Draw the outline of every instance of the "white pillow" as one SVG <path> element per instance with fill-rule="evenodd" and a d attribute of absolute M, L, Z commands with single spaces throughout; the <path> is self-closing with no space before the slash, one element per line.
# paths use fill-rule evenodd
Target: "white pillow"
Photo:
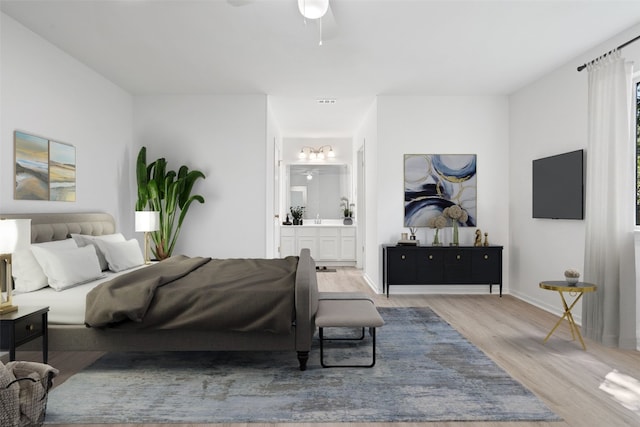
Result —
<path fill-rule="evenodd" d="M 102 270 L 108 270 L 108 264 L 104 254 L 95 243 L 95 241 L 99 240 L 111 242 L 122 242 L 126 241 L 125 237 L 120 233 L 113 234 L 97 236 L 77 234 L 71 234 L 71 236 L 76 242 L 78 247 L 83 247 L 88 245 L 92 245 L 94 247 Z"/>
<path fill-rule="evenodd" d="M 72 239 L 63 240 L 33 244 L 28 248 L 18 250 L 12 256 L 12 274 L 14 281 L 14 289 L 16 293 L 23 293 L 35 291 L 48 286 L 48 279 L 40 265 L 33 254 L 32 248 L 39 247 L 55 250 L 77 248 L 76 242 Z"/>
<path fill-rule="evenodd" d="M 60 291 L 99 278 L 103 276 L 94 248 L 90 246 L 80 248 L 52 250 L 44 247 L 32 247 L 32 251 L 34 255 L 48 279 L 49 286 L 57 291 Z"/>
<path fill-rule="evenodd" d="M 108 263 L 110 271 L 118 272 L 142 265 L 144 264 L 144 259 L 138 242 L 135 238 L 124 242 L 112 242 L 101 240 L 96 240 L 95 243 L 104 254 Z"/>

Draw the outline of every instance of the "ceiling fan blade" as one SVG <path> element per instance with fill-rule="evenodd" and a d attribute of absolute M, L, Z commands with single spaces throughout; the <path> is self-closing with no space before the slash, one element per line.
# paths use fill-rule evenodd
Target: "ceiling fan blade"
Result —
<path fill-rule="evenodd" d="M 227 0 L 227 3 L 231 5 L 231 6 L 238 7 L 247 5 L 255 2 L 255 0 Z"/>
<path fill-rule="evenodd" d="M 339 28 L 330 2 L 329 7 L 326 13 L 322 18 L 322 35 L 323 39 L 328 40 L 334 39 L 338 36 L 339 32 Z"/>

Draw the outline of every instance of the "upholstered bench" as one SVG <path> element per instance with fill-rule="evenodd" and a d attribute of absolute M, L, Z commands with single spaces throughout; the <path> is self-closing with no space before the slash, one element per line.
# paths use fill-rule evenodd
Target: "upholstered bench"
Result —
<path fill-rule="evenodd" d="M 319 328 L 321 366 L 326 367 L 373 367 L 375 363 L 376 328 L 384 325 L 384 321 L 378 312 L 371 298 L 362 293 L 320 292 L 316 317 L 316 324 Z M 339 340 L 363 340 L 365 336 L 365 328 L 369 328 L 372 339 L 372 356 L 371 363 L 366 365 L 338 364 L 329 365 L 324 362 L 324 341 Z M 324 338 L 324 328 L 362 328 L 362 336 L 355 338 Z"/>

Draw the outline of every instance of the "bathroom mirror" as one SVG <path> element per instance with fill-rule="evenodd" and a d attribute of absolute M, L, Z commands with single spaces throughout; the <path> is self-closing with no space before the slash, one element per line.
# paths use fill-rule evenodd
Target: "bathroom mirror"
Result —
<path fill-rule="evenodd" d="M 295 164 L 287 166 L 288 174 L 288 189 L 286 210 L 288 214 L 290 206 L 305 206 L 304 218 L 311 219 L 319 217 L 323 219 L 342 219 L 341 198 L 346 196 L 351 202 L 351 178 L 349 166 L 345 164 L 333 164 L 319 165 Z M 306 199 L 306 204 L 298 204 Z"/>

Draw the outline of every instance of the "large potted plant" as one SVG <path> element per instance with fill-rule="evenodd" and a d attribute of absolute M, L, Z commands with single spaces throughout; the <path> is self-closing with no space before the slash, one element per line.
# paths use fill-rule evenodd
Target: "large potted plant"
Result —
<path fill-rule="evenodd" d="M 146 158 L 146 147 L 142 146 L 139 152 L 136 165 L 136 174 L 138 189 L 138 197 L 136 205 L 136 211 L 147 210 L 159 211 L 160 226 L 158 231 L 151 232 L 151 236 L 155 246 L 152 251 L 157 259 L 162 260 L 171 256 L 180 233 L 183 222 L 192 202 L 197 201 L 201 203 L 206 202 L 201 195 L 191 195 L 195 182 L 200 178 L 205 179 L 205 175 L 201 171 L 191 170 L 186 166 L 181 166 L 177 172 L 167 169 L 167 162 L 165 158 L 160 158 L 147 165 Z"/>

